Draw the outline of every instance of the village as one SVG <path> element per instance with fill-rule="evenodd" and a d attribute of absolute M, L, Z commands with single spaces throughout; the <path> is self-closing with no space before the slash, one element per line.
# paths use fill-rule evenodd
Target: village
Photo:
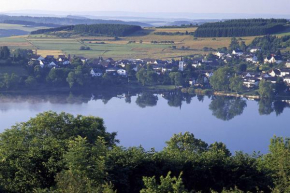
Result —
<path fill-rule="evenodd" d="M 72 63 L 77 60 L 84 66 L 90 69 L 90 75 L 93 77 L 101 77 L 105 74 L 124 77 L 130 76 L 127 71 L 130 69 L 136 73 L 142 68 L 146 68 L 149 66 L 155 72 L 157 76 L 176 71 L 182 72 L 189 67 L 195 71 L 194 75 L 186 80 L 187 81 L 185 85 L 199 87 L 208 86 L 210 77 L 213 76 L 215 70 L 225 65 L 234 66 L 230 63 L 234 60 L 247 66 L 251 66 L 257 68 L 265 64 L 271 67 L 269 70 L 249 70 L 245 69 L 236 73 L 243 81 L 244 87 L 248 89 L 259 87 L 259 83 L 262 79 L 275 85 L 278 79 L 283 80 L 288 87 L 290 86 L 290 60 L 284 61 L 281 55 L 279 56 L 272 54 L 271 56 L 263 58 L 263 64 L 259 60 L 256 54 L 258 52 L 262 49 L 254 47 L 256 48 L 251 48 L 246 52 L 237 49 L 232 51 L 232 53 L 224 53 L 219 51 L 205 55 L 196 55 L 192 57 L 182 57 L 178 60 L 173 59 L 169 60 L 141 59 L 135 59 L 115 60 L 111 58 L 103 59 L 102 57 L 94 58 L 88 58 L 77 56 L 67 56 L 63 55 L 53 56 L 52 55 L 42 56 L 36 55 L 32 57 L 28 63 L 28 65 L 32 65 L 39 64 L 41 68 L 64 68 L 72 66 Z"/>

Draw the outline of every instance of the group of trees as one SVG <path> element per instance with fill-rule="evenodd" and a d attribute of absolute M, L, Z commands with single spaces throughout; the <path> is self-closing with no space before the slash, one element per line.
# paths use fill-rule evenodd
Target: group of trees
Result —
<path fill-rule="evenodd" d="M 257 47 L 261 48 L 261 52 L 265 55 L 276 53 L 281 49 L 283 48 L 290 47 L 290 37 L 289 35 L 280 37 L 271 35 L 267 35 L 267 36 L 260 37 L 256 37 L 252 42 L 250 45 L 252 47 Z"/>
<path fill-rule="evenodd" d="M 158 35 L 171 35 L 169 36 L 176 35 L 194 35 L 194 32 L 187 32 L 189 31 L 183 32 L 178 32 L 180 31 L 176 32 L 156 32 L 153 34 Z"/>
<path fill-rule="evenodd" d="M 117 36 L 127 36 L 132 34 L 143 29 L 139 26 L 135 25 L 115 24 L 93 24 L 89 25 L 83 24 L 79 24 L 81 25 L 69 26 L 65 26 L 54 28 L 46 29 L 42 29 L 31 32 L 31 34 L 39 34 L 55 32 L 64 31 L 72 31 L 76 34 L 87 35 L 105 35 L 114 37 Z"/>
<path fill-rule="evenodd" d="M 81 45 L 80 50 L 90 50 L 92 49 L 88 46 L 82 46 Z"/>
<path fill-rule="evenodd" d="M 223 91 L 227 91 L 242 92 L 243 90 L 243 81 L 239 76 L 235 75 L 233 68 L 229 67 L 220 67 L 215 71 L 213 75 L 210 79 L 210 83 L 212 87 L 214 90 Z"/>
<path fill-rule="evenodd" d="M 140 82 L 143 86 L 148 85 L 158 85 L 156 84 L 165 85 L 186 86 L 188 86 L 188 82 L 192 77 L 197 76 L 194 69 L 191 65 L 189 65 L 185 68 L 183 72 L 179 71 L 177 67 L 174 67 L 169 73 L 169 71 L 162 73 L 158 74 L 153 70 L 151 65 L 147 65 L 147 66 L 142 68 L 136 73 L 136 77 L 139 83 Z"/>
<path fill-rule="evenodd" d="M 151 41 L 151 44 L 173 44 L 176 42 L 172 41 Z"/>
<path fill-rule="evenodd" d="M 237 151 L 233 156 L 225 144 L 216 142 L 210 145 L 187 132 L 174 135 L 166 144 L 165 148 L 157 153 L 154 149 L 147 151 L 141 147 L 134 147 L 126 148 L 117 146 L 116 133 L 108 133 L 105 128 L 103 120 L 95 117 L 75 116 L 64 113 L 45 112 L 27 122 L 17 124 L 0 134 L 0 192 L 53 192 L 61 192 L 65 193 L 76 192 L 91 193 L 96 192 L 115 193 L 113 192 L 128 193 L 136 192 L 149 193 L 156 192 L 160 193 L 175 192 L 218 192 L 235 190 L 242 192 L 290 192 L 289 180 L 290 174 L 289 158 L 290 154 L 289 139 L 274 137 L 271 142 L 268 154 L 262 155 L 256 154 L 250 155 Z"/>
<path fill-rule="evenodd" d="M 0 47 L 0 59 L 4 59 L 5 60 L 9 58 L 10 58 L 10 49 L 6 46 L 2 46 L 4 47 Z"/>
<path fill-rule="evenodd" d="M 211 23 L 207 23 L 200 25 L 196 31 L 195 32 L 195 37 L 234 37 L 249 36 L 264 35 L 276 33 L 282 31 L 286 28 L 285 25 L 288 21 L 285 19 L 240 19 L 236 20 L 229 20 L 221 22 Z"/>

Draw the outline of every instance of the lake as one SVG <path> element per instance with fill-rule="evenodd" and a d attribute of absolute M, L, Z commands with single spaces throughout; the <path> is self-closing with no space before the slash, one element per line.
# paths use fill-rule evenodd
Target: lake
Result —
<path fill-rule="evenodd" d="M 199 138 L 210 144 L 217 141 L 225 143 L 231 152 L 238 151 L 242 151 L 249 153 L 256 151 L 267 153 L 270 140 L 274 135 L 285 137 L 290 137 L 289 117 L 290 119 L 290 107 L 289 103 L 281 101 L 253 101 L 239 98 L 235 98 L 208 96 L 192 96 L 178 92 L 164 93 L 152 94 L 154 93 L 127 93 L 125 94 L 121 93 L 91 94 L 75 94 L 69 93 L 55 94 L 0 95 L 0 130 L 1 132 L 18 122 L 26 121 L 40 113 L 46 111 L 67 112 L 75 115 L 80 114 L 97 116 L 103 118 L 108 131 L 111 132 L 115 131 L 118 133 L 117 137 L 120 141 L 120 145 L 127 147 L 141 145 L 148 150 L 153 147 L 157 150 L 161 150 L 166 145 L 165 143 L 176 133 L 189 131 Z"/>

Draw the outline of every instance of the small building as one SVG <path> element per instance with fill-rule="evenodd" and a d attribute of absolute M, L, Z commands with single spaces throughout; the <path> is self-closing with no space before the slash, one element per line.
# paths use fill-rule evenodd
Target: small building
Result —
<path fill-rule="evenodd" d="M 66 60 L 61 63 L 64 65 L 69 65 L 70 63 L 70 61 L 68 60 Z"/>
<path fill-rule="evenodd" d="M 264 63 L 270 63 L 274 64 L 275 63 L 279 64 L 283 62 L 282 58 L 279 56 L 271 55 L 273 56 L 267 57 L 264 59 Z"/>
<path fill-rule="evenodd" d="M 290 75 L 286 75 L 283 80 L 284 80 L 284 82 L 288 85 L 290 85 Z"/>
<path fill-rule="evenodd" d="M 92 69 L 90 72 L 91 76 L 94 77 L 100 77 L 104 74 L 103 73 L 100 69 Z"/>
<path fill-rule="evenodd" d="M 122 69 L 118 69 L 117 72 L 118 75 L 123 76 L 127 76 L 127 74 L 126 70 Z"/>
<path fill-rule="evenodd" d="M 113 67 L 111 68 L 106 69 L 106 73 L 109 74 L 113 75 L 117 75 L 117 72 L 118 68 Z"/>
<path fill-rule="evenodd" d="M 251 53 L 255 53 L 262 50 L 260 49 L 262 48 L 255 47 L 251 48 L 250 51 Z"/>
<path fill-rule="evenodd" d="M 184 61 L 179 61 L 179 71 L 184 71 L 185 64 Z"/>
<path fill-rule="evenodd" d="M 244 54 L 242 50 L 233 50 L 232 54 L 234 55 L 241 56 Z"/>
<path fill-rule="evenodd" d="M 290 60 L 287 60 L 286 65 L 285 63 L 286 68 L 290 68 Z"/>
<path fill-rule="evenodd" d="M 243 83 L 244 86 L 248 88 L 258 87 L 260 80 L 256 78 L 250 77 L 246 77 L 248 78 L 244 78 Z"/>
<path fill-rule="evenodd" d="M 269 74 L 270 76 L 275 77 L 279 77 L 281 75 L 281 71 L 278 69 L 274 69 L 270 71 Z"/>
<path fill-rule="evenodd" d="M 255 55 L 252 57 L 247 57 L 246 60 L 248 62 L 254 63 L 254 64 L 258 63 L 258 59 Z"/>
<path fill-rule="evenodd" d="M 288 75 L 290 75 L 290 69 L 280 69 L 280 77 L 284 77 Z"/>
<path fill-rule="evenodd" d="M 41 61 L 45 59 L 44 57 L 40 56 L 36 59 L 39 61 Z"/>
<path fill-rule="evenodd" d="M 54 62 L 50 62 L 48 65 L 48 67 L 52 68 L 57 66 Z"/>
<path fill-rule="evenodd" d="M 221 52 L 217 52 L 214 54 L 220 58 L 224 56 L 226 54 Z"/>

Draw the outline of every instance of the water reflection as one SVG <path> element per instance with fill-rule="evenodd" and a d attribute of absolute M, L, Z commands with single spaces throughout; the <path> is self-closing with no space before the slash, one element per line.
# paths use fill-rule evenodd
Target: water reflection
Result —
<path fill-rule="evenodd" d="M 151 93 L 145 92 L 141 94 L 137 97 L 136 102 L 137 105 L 142 108 L 148 107 L 152 107 L 157 105 L 158 97 L 155 95 Z"/>
<path fill-rule="evenodd" d="M 239 98 L 226 97 L 217 96 L 211 98 L 213 99 L 209 106 L 209 108 L 212 112 L 212 114 L 217 118 L 226 121 L 228 121 L 234 118 L 234 117 L 242 114 L 244 110 L 247 105 L 246 100 Z"/>
<path fill-rule="evenodd" d="M 194 95 L 183 93 L 179 91 L 155 93 L 149 92 L 132 91 L 128 92 L 120 91 L 86 91 L 88 92 L 74 93 L 71 92 L 67 93 L 45 93 L 41 94 L 37 93 L 31 94 L 4 94 L 0 95 L 0 111 L 6 111 L 12 108 L 9 104 L 25 103 L 29 104 L 28 108 L 34 109 L 33 104 L 41 103 L 62 104 L 86 104 L 92 101 L 101 101 L 105 105 L 109 103 L 112 98 L 119 98 L 129 104 L 135 102 L 140 108 L 153 107 L 158 105 L 159 96 L 167 101 L 168 106 L 178 108 L 182 108 L 182 105 L 189 105 L 195 97 L 199 102 L 203 102 L 206 96 L 203 95 Z M 211 100 L 208 108 L 212 113 L 213 116 L 220 120 L 229 121 L 242 114 L 247 106 L 247 99 L 230 97 L 214 96 L 207 96 Z M 258 111 L 260 115 L 269 115 L 274 112 L 275 112 L 277 116 L 281 115 L 284 111 L 284 109 L 290 107 L 290 100 L 276 100 L 264 99 L 256 102 L 258 105 Z M 15 109 L 15 105 L 10 105 L 14 107 Z M 135 101 L 132 101 L 133 97 Z"/>

